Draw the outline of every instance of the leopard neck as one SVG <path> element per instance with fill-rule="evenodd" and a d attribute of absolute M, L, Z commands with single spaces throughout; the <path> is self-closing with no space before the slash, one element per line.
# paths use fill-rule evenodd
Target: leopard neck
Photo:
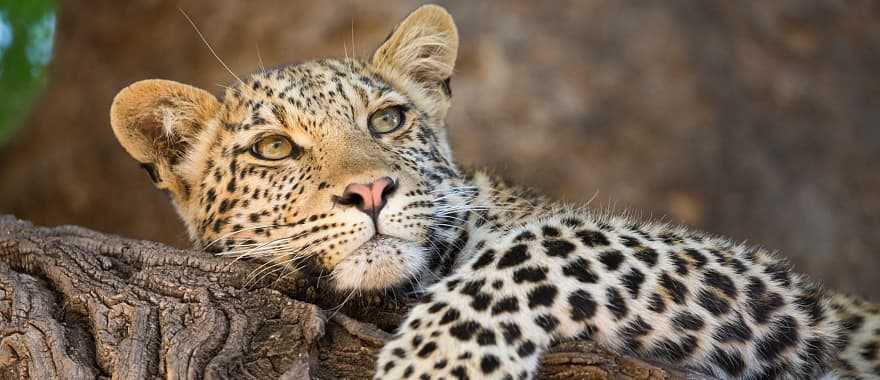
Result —
<path fill-rule="evenodd" d="M 489 240 L 500 237 L 510 229 L 519 225 L 527 219 L 544 213 L 550 209 L 551 205 L 546 199 L 525 188 L 510 185 L 499 178 L 484 171 L 471 171 L 461 177 L 459 185 L 454 187 L 445 197 L 450 200 L 449 211 L 442 218 L 441 224 L 454 227 L 445 234 L 438 234 L 434 258 L 431 264 L 431 271 L 443 278 L 467 260 Z"/>

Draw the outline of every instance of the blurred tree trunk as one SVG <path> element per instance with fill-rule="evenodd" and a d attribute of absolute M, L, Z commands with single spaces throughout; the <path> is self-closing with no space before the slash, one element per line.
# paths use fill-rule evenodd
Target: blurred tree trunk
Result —
<path fill-rule="evenodd" d="M 0 379 L 104 378 L 133 379 L 156 378 L 274 378 L 293 379 L 370 378 L 373 368 L 373 358 L 403 314 L 407 303 L 361 300 L 335 312 L 327 311 L 340 301 L 337 297 L 321 293 L 311 279 L 260 275 L 267 269 L 258 263 L 225 259 L 202 252 L 177 250 L 157 243 L 125 239 L 72 226 L 40 228 L 10 216 L 0 216 Z M 669 379 L 666 371 L 606 352 L 588 343 L 563 343 L 545 356 L 540 378 L 551 379 Z"/>

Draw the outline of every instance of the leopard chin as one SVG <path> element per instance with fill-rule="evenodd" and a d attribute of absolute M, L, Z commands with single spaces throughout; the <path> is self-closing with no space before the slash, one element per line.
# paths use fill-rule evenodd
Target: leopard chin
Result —
<path fill-rule="evenodd" d="M 428 268 L 427 251 L 422 244 L 384 235 L 378 235 L 367 241 L 334 266 L 330 276 L 333 286 L 341 291 L 362 290 L 377 290 L 397 287 L 419 278 Z"/>

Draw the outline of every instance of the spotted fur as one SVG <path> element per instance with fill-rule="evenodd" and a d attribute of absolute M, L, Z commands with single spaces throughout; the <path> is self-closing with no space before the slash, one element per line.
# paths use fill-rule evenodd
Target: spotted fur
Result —
<path fill-rule="evenodd" d="M 280 271 L 310 270 L 330 277 L 330 286 L 340 290 L 367 291 L 409 286 L 426 293 L 426 300 L 416 306 L 378 357 L 375 378 L 461 379 L 533 379 L 541 353 L 556 340 L 591 339 L 614 351 L 684 370 L 697 376 L 739 379 L 807 379 L 830 373 L 843 378 L 880 379 L 880 317 L 877 306 L 824 291 L 766 251 L 670 225 L 657 225 L 565 207 L 499 181 L 482 172 L 462 172 L 455 163 L 446 139 L 445 120 L 452 93 L 449 85 L 459 40 L 452 18 L 441 7 L 423 6 L 407 17 L 369 59 L 326 59 L 261 71 L 230 88 L 221 99 L 194 87 L 162 80 L 141 81 L 121 91 L 110 110 L 113 129 L 124 148 L 146 168 L 158 188 L 168 190 L 197 247 L 218 253 L 263 260 Z M 392 185 L 367 211 L 349 198 L 351 186 L 369 191 L 379 178 Z M 265 136 L 280 136 L 294 147 L 281 159 L 268 160 L 253 149 Z M 371 126 L 372 114 L 390 107 L 402 110 L 400 128 L 379 132 Z"/>

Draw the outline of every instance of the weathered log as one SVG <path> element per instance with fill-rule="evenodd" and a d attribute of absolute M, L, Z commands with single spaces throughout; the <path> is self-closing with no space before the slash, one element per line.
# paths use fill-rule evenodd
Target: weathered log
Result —
<path fill-rule="evenodd" d="M 244 379 L 370 378 L 374 356 L 400 319 L 410 298 L 361 297 L 337 307 L 345 298 L 321 290 L 317 279 L 270 269 L 259 263 L 213 256 L 203 252 L 178 250 L 158 243 L 126 239 L 73 226 L 42 228 L 9 216 L 0 216 L 0 378 L 65 379 L 219 378 Z M 561 344 L 544 357 L 540 377 L 546 379 L 669 379 L 669 372 L 632 360 L 616 356 L 588 343 L 572 342 Z"/>

